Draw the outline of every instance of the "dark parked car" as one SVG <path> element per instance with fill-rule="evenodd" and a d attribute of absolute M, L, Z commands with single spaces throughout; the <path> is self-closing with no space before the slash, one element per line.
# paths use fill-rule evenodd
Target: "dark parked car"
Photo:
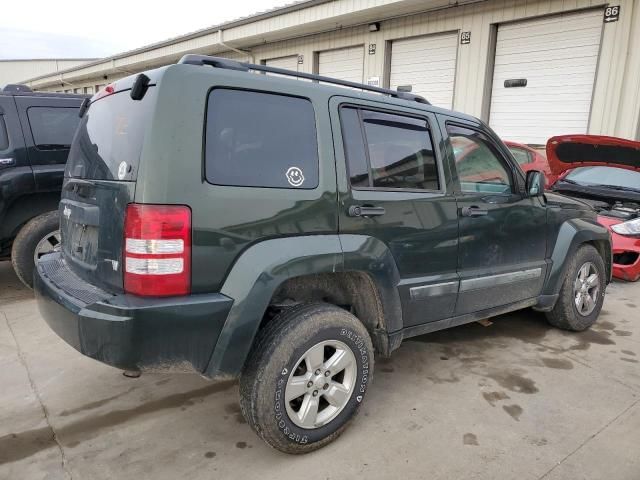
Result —
<path fill-rule="evenodd" d="M 0 260 L 11 259 L 16 273 L 25 285 L 32 286 L 35 259 L 58 248 L 60 239 L 58 213 L 58 208 L 65 164 L 74 133 L 79 122 L 78 111 L 84 97 L 79 95 L 47 93 L 35 93 L 23 85 L 7 85 L 0 93 Z"/>
<path fill-rule="evenodd" d="M 305 453 L 336 439 L 356 413 L 372 379 L 375 356 L 388 356 L 407 338 L 531 306 L 546 312 L 550 324 L 569 330 L 585 330 L 597 320 L 611 273 L 610 232 L 597 223 L 595 211 L 585 203 L 545 191 L 542 172 L 524 174 L 505 146 L 487 126 L 473 117 L 434 107 L 415 95 L 217 58 L 188 55 L 177 64 L 117 81 L 93 98 L 76 135 L 67 166 L 61 204 L 62 251 L 45 256 L 37 264 L 36 291 L 40 312 L 51 327 L 74 348 L 94 359 L 127 370 L 190 370 L 215 379 L 240 377 L 241 408 L 248 423 L 269 445 L 288 453 Z M 253 74 L 251 70 L 297 76 L 313 82 Z"/>
<path fill-rule="evenodd" d="M 546 146 L 551 166 L 560 178 L 554 186 L 552 190 L 574 197 L 591 204 L 598 211 L 598 221 L 610 229 L 612 237 L 613 263 L 613 276 L 626 281 L 637 281 L 640 277 L 640 142 L 614 137 L 590 135 L 565 135 L 551 138 Z"/>

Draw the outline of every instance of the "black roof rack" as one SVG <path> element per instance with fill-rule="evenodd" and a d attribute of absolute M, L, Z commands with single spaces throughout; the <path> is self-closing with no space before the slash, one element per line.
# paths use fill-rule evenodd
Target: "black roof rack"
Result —
<path fill-rule="evenodd" d="M 206 65 L 218 68 L 247 72 L 251 70 L 313 80 L 314 81 L 327 83 L 389 95 L 393 97 L 425 104 L 431 105 L 424 97 L 414 94 L 406 92 L 401 92 L 389 89 L 371 86 L 355 82 L 341 80 L 329 77 L 262 65 L 240 62 L 220 57 L 193 54 L 183 55 L 178 64 L 202 65 Z"/>

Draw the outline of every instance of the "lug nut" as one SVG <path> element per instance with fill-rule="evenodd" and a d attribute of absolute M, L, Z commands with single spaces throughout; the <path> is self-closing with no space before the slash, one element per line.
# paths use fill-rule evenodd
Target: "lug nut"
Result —
<path fill-rule="evenodd" d="M 307 384 L 307 388 L 311 388 L 313 386 L 313 382 L 309 381 Z"/>
<path fill-rule="evenodd" d="M 325 371 L 325 377 L 329 377 L 330 375 L 330 371 L 326 370 L 328 371 Z"/>
<path fill-rule="evenodd" d="M 315 371 L 315 375 L 320 375 L 321 371 L 322 370 L 318 369 Z"/>
<path fill-rule="evenodd" d="M 326 390 L 328 389 L 329 385 L 327 382 L 325 385 L 324 383 L 323 389 Z"/>
<path fill-rule="evenodd" d="M 318 394 L 318 391 L 316 390 L 313 391 L 313 395 L 315 398 Z"/>

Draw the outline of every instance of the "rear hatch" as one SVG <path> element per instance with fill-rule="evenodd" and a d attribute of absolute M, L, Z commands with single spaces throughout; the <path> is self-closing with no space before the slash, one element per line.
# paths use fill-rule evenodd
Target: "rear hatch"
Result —
<path fill-rule="evenodd" d="M 72 144 L 66 168 L 60 210 L 62 245 L 63 256 L 69 268 L 80 277 L 90 283 L 111 292 L 123 291 L 122 259 L 124 218 L 127 204 L 133 202 L 137 177 L 144 138 L 149 125 L 156 99 L 156 88 L 151 84 L 142 100 L 133 100 L 130 95 L 131 80 L 125 79 L 122 86 L 120 81 L 107 87 L 107 91 L 93 97 L 90 106 L 82 118 Z"/>

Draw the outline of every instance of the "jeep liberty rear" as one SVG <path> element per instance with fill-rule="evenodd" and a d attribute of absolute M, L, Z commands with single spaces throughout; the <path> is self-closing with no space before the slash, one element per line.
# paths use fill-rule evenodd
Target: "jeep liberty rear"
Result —
<path fill-rule="evenodd" d="M 374 355 L 388 356 L 407 338 L 530 306 L 546 312 L 549 323 L 568 330 L 585 330 L 597 320 L 611 274 L 609 231 L 597 224 L 594 211 L 584 203 L 544 191 L 543 174 L 534 171 L 524 175 L 506 147 L 485 124 L 472 117 L 431 106 L 418 97 L 332 79 L 210 57 L 186 56 L 180 63 L 115 82 L 104 95 L 94 97 L 83 118 L 70 155 L 60 206 L 63 249 L 39 261 L 35 281 L 39 308 L 47 323 L 68 343 L 87 356 L 125 370 L 194 371 L 214 379 L 239 377 L 242 412 L 250 425 L 270 446 L 289 453 L 303 453 L 325 446 L 344 430 L 361 404 L 374 372 Z M 251 75 L 252 70 L 317 80 L 309 83 L 273 75 Z"/>

